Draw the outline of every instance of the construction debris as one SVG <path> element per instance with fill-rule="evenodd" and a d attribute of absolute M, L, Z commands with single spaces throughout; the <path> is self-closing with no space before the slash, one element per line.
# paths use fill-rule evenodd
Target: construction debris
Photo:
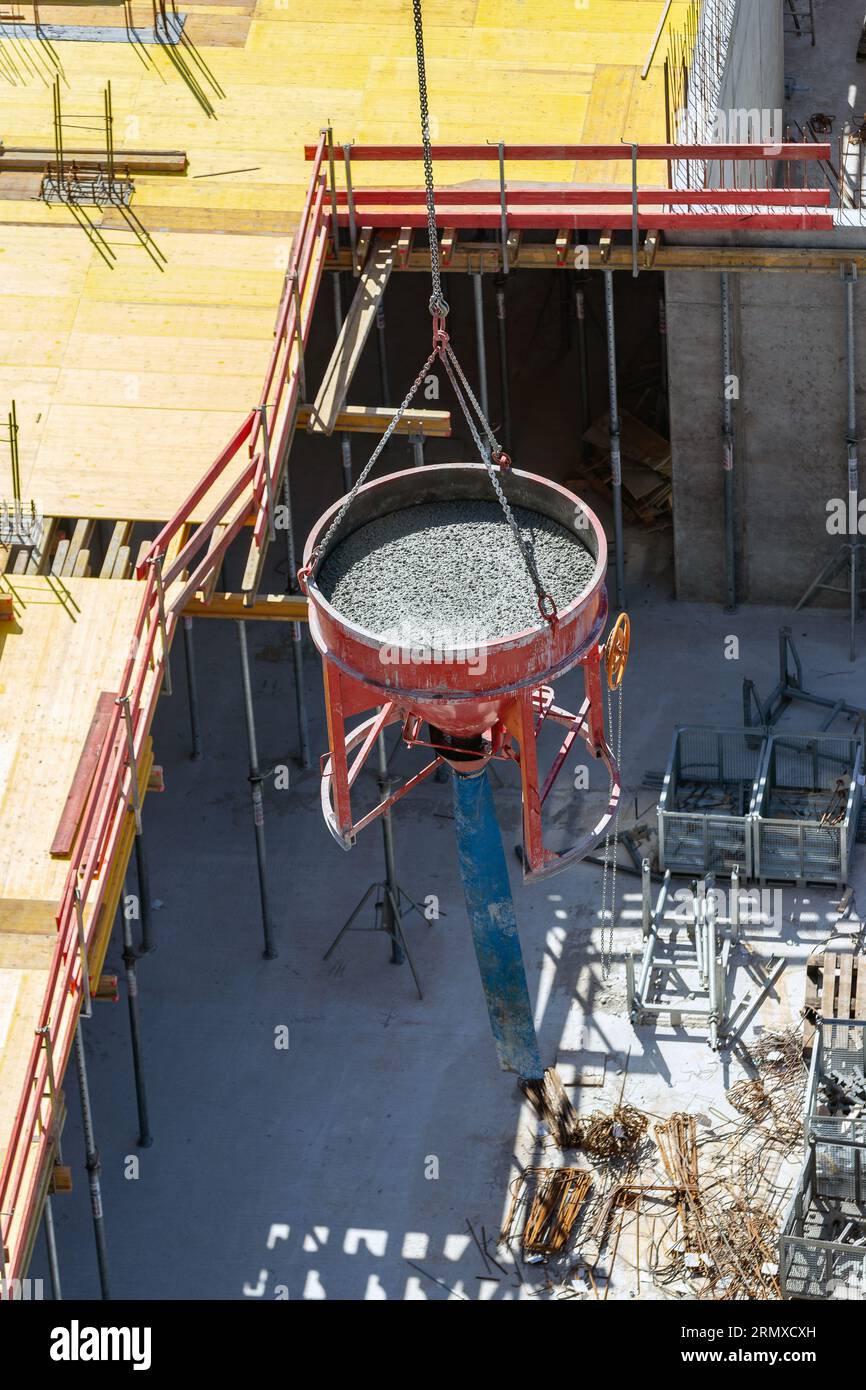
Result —
<path fill-rule="evenodd" d="M 580 1147 L 591 1157 L 598 1160 L 607 1160 L 623 1158 L 636 1150 L 646 1135 L 649 1123 L 647 1116 L 631 1105 L 619 1103 L 610 1115 L 597 1111 L 581 1123 Z"/>
<path fill-rule="evenodd" d="M 543 1256 L 562 1253 L 567 1249 L 572 1233 L 592 1184 L 592 1176 L 588 1171 L 570 1167 L 556 1169 L 529 1166 L 512 1184 L 512 1197 L 508 1214 L 500 1235 L 500 1243 L 508 1243 L 520 1229 L 523 1254 Z"/>
<path fill-rule="evenodd" d="M 620 420 L 620 443 L 622 459 L 622 504 L 635 520 L 647 525 L 670 516 L 672 491 L 670 443 L 633 415 L 623 411 Z M 580 468 L 580 482 L 587 483 L 595 491 L 608 499 L 611 494 L 610 437 L 608 413 L 597 418 L 582 437 L 587 447 Z"/>
<path fill-rule="evenodd" d="M 564 1088 L 562 1081 L 555 1068 L 547 1068 L 542 1081 L 520 1079 L 520 1087 L 539 1117 L 546 1126 L 560 1149 L 574 1148 L 582 1143 L 582 1126 L 575 1109 Z"/>

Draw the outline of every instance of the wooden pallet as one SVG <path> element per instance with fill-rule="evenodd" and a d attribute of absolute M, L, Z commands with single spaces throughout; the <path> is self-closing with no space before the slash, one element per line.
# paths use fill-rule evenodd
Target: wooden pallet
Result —
<path fill-rule="evenodd" d="M 866 953 L 856 950 L 853 938 L 849 949 L 839 947 L 811 957 L 807 964 L 804 1014 L 804 1055 L 810 1054 L 814 1040 L 817 1019 L 866 1019 Z"/>

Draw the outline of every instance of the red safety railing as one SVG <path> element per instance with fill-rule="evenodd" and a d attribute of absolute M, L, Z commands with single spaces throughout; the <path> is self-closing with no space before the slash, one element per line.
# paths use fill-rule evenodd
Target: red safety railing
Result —
<path fill-rule="evenodd" d="M 127 814 L 138 804 L 138 763 L 152 722 L 174 630 L 189 597 L 212 576 L 237 533 L 252 519 L 252 547 L 263 556 L 277 484 L 290 440 L 304 373 L 303 362 L 330 229 L 330 209 L 325 210 L 324 135 L 317 146 L 309 189 L 295 241 L 275 324 L 275 339 L 260 400 L 145 554 L 135 572 L 145 585 L 113 713 L 89 789 L 57 915 L 58 936 L 21 1095 L 0 1175 L 0 1281 L 20 1279 L 45 1167 L 53 1150 L 56 1094 L 68 1062 L 81 1006 L 86 996 L 84 973 Z M 246 444 L 245 462 L 169 566 L 163 566 L 169 543 L 206 497 L 222 481 Z M 191 570 L 191 563 L 209 541 L 206 553 Z M 178 589 L 176 581 L 189 569 L 189 576 Z"/>
<path fill-rule="evenodd" d="M 167 590 L 185 571 L 191 571 L 181 590 L 170 595 L 170 601 L 179 611 L 217 568 L 231 543 L 251 518 L 253 525 L 252 545 L 259 557 L 263 555 L 274 507 L 279 476 L 287 453 L 304 376 L 304 355 L 311 328 L 312 314 L 324 266 L 331 214 L 325 206 L 326 181 L 322 169 L 325 153 L 325 135 L 314 149 L 313 170 L 277 314 L 274 343 L 258 405 L 248 415 L 231 440 L 153 542 L 137 569 L 139 577 L 152 559 L 165 555 L 170 541 L 187 522 L 204 497 L 216 487 L 246 442 L 249 454 L 244 466 L 180 551 L 162 577 Z M 208 541 L 208 550 L 193 570 L 190 565 Z"/>
<path fill-rule="evenodd" d="M 138 765 L 153 717 L 175 618 L 164 614 L 157 566 L 149 568 L 117 698 L 79 824 L 56 921 L 58 934 L 24 1085 L 9 1139 L 0 1182 L 0 1276 L 11 1281 L 23 1276 L 22 1262 L 43 1172 L 55 1140 L 53 1128 L 56 1091 L 67 1064 L 85 991 L 84 974 L 127 813 L 137 802 Z"/>
<path fill-rule="evenodd" d="M 441 228 L 495 228 L 500 231 L 601 229 L 618 230 L 731 229 L 819 230 L 833 227 L 830 189 L 809 187 L 806 169 L 830 157 L 830 144 L 784 142 L 776 144 L 505 145 L 489 144 L 433 146 L 433 164 L 495 162 L 499 165 L 498 185 L 482 189 L 436 187 L 436 216 Z M 423 188 L 388 187 L 360 188 L 350 172 L 356 163 L 422 163 L 422 147 L 406 145 L 357 145 L 346 148 L 347 187 L 335 190 L 339 224 L 352 228 L 358 224 L 375 228 L 426 227 L 427 219 Z M 509 186 L 505 164 L 538 163 L 630 163 L 631 187 L 580 187 L 574 182 L 528 187 Z M 639 185 L 637 170 L 647 162 L 667 165 L 669 186 Z M 674 166 L 695 170 L 695 183 L 684 190 L 671 186 Z M 713 171 L 720 186 L 707 183 L 708 171 Z M 315 158 L 314 146 L 304 148 L 308 158 Z"/>

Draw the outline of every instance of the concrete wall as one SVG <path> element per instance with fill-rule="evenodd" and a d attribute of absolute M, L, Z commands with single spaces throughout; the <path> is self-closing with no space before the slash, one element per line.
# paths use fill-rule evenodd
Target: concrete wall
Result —
<path fill-rule="evenodd" d="M 794 602 L 839 542 L 826 529 L 828 499 L 847 495 L 846 402 L 844 289 L 838 275 L 761 272 L 730 275 L 735 369 L 741 398 L 734 405 L 738 572 L 738 597 L 755 602 Z M 725 598 L 722 448 L 720 276 L 712 272 L 667 274 L 671 425 L 673 446 L 675 559 L 677 594 L 682 599 L 716 602 Z M 866 419 L 866 286 L 857 285 L 857 392 L 860 420 Z"/>
<path fill-rule="evenodd" d="M 719 102 L 721 110 L 742 109 L 774 110 L 784 108 L 784 55 L 783 0 L 740 0 L 728 53 Z"/>
<path fill-rule="evenodd" d="M 829 498 L 847 496 L 844 292 L 837 272 L 804 274 L 758 271 L 730 275 L 734 368 L 741 393 L 734 406 L 738 597 L 757 602 L 794 603 L 835 546 L 826 528 L 826 505 Z M 683 599 L 719 602 L 725 599 L 722 427 L 721 288 L 718 273 L 667 273 L 666 280 L 674 498 L 674 534 L 677 595 Z M 784 105 L 783 0 L 741 0 L 723 81 L 720 109 L 769 111 Z M 863 245 L 864 232 L 839 231 L 831 233 L 707 238 L 712 242 Z M 858 396 L 861 411 L 866 411 L 863 369 L 866 365 L 866 285 L 858 289 Z"/>

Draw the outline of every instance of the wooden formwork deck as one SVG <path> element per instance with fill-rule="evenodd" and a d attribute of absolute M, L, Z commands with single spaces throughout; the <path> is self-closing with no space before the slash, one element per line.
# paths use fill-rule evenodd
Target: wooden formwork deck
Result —
<path fill-rule="evenodd" d="M 162 269 L 128 230 L 118 209 L 93 207 L 87 217 L 110 251 L 109 262 L 65 207 L 42 202 L 40 170 L 0 163 L 0 423 L 16 400 L 23 492 L 49 518 L 114 519 L 120 548 L 131 521 L 163 521 L 173 515 L 260 397 L 295 227 L 309 186 L 303 146 L 330 119 L 337 142 L 415 142 L 419 136 L 411 0 L 380 0 L 372 7 L 334 0 L 321 17 L 303 0 L 194 0 L 177 8 L 187 16 L 184 42 L 173 47 L 126 42 L 51 42 L 62 63 L 62 102 L 67 120 L 93 119 L 92 135 L 74 134 L 76 146 L 101 148 L 98 124 L 106 81 L 111 81 L 116 146 L 126 151 L 184 151 L 187 172 L 134 172 L 133 208 L 165 259 Z M 57 940 L 54 922 L 69 864 L 49 851 L 101 691 L 117 689 L 143 586 L 118 579 L 6 574 L 0 583 L 15 593 L 15 620 L 0 627 L 0 1165 L 22 1092 Z M 544 0 L 424 0 L 434 140 L 592 141 L 665 139 L 661 56 L 641 81 L 665 0 Z M 6 149 L 52 150 L 51 45 L 8 30 L 0 38 L 0 79 Z M 100 969 L 132 835 L 130 811 L 120 842 L 91 968 Z M 547 163 L 520 167 L 522 180 L 628 179 L 628 166 L 591 171 Z M 42 23 L 119 26 L 120 9 L 41 6 Z M 417 184 L 418 168 L 368 165 L 364 176 L 378 183 Z M 152 6 L 133 0 L 133 24 L 151 26 Z M 459 184 L 478 170 L 449 165 L 446 181 Z M 5 444 L 0 446 L 0 494 L 9 491 Z M 186 522 L 201 520 L 212 500 L 205 496 Z M 687 0 L 673 0 L 671 22 L 679 22 Z M 12 1232 L 29 1253 L 33 1230 Z M 46 1172 L 32 1176 L 33 1192 L 45 1192 Z M 151 753 L 138 766 L 145 784 Z"/>
<path fill-rule="evenodd" d="M 337 142 L 418 141 L 414 37 L 409 0 L 380 0 L 372 7 L 334 0 L 320 18 L 301 0 L 259 0 L 256 5 L 181 5 L 196 52 L 116 43 L 58 43 L 64 71 L 63 112 L 99 115 L 106 80 L 112 84 L 116 145 L 125 149 L 184 150 L 190 160 L 186 175 L 135 175 L 134 209 L 168 260 L 162 272 L 123 226 L 117 210 L 92 211 L 118 261 L 110 268 L 65 208 L 38 200 L 40 174 L 3 174 L 0 154 L 0 420 L 14 395 L 18 404 L 23 488 L 51 516 L 163 521 L 172 514 L 257 398 L 268 357 L 292 233 L 309 181 L 302 148 L 330 118 Z M 663 0 L 595 0 L 587 8 L 562 0 L 424 0 L 425 31 L 435 139 L 446 141 L 505 139 L 532 143 L 665 138 L 661 44 L 645 82 L 640 79 L 664 5 Z M 32 73 L 13 87 L 0 69 L 6 146 L 50 148 L 53 144 L 51 88 Z M 628 163 L 581 172 L 568 164 L 521 165 L 521 180 L 629 179 Z M 417 184 L 419 168 L 365 165 L 365 181 Z M 40 13 L 45 23 L 96 21 L 102 11 L 55 6 Z M 453 183 L 478 176 L 476 168 L 453 164 L 439 176 Z M 21 70 L 29 40 L 0 42 Z M 687 6 L 675 0 L 669 19 L 674 25 Z M 214 113 L 209 115 L 189 81 L 190 74 Z M 138 16 L 142 24 L 153 22 L 149 3 Z"/>
<path fill-rule="evenodd" d="M 118 688 L 140 597 L 140 585 L 127 582 L 71 579 L 60 582 L 36 576 L 8 576 L 0 582 L 15 595 L 15 621 L 0 624 L 0 1167 L 21 1095 L 57 938 L 56 915 L 69 865 L 68 859 L 52 858 L 50 848 L 78 762 L 99 692 Z"/>

